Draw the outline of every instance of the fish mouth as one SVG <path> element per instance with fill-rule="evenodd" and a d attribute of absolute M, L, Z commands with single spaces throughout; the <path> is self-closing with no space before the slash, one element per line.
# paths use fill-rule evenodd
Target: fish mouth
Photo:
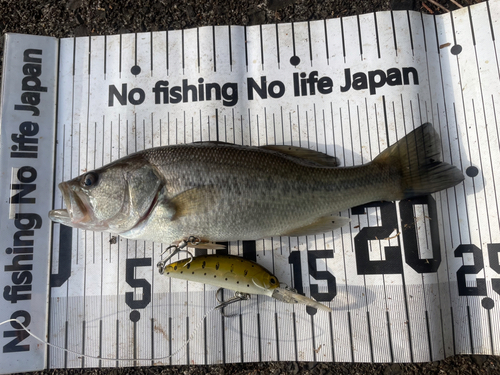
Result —
<path fill-rule="evenodd" d="M 49 217 L 52 221 L 67 225 L 74 227 L 83 227 L 83 225 L 91 220 L 91 211 L 88 205 L 72 187 L 66 182 L 62 182 L 58 186 L 61 191 L 67 209 L 57 209 L 49 211 Z"/>

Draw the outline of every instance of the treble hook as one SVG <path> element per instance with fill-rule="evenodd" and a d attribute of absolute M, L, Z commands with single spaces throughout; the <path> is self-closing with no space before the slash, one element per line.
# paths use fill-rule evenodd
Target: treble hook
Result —
<path fill-rule="evenodd" d="M 193 259 L 193 255 L 189 251 L 184 249 L 188 244 L 195 245 L 199 244 L 200 240 L 194 236 L 190 236 L 187 241 L 185 240 L 181 241 L 178 245 L 172 245 L 168 247 L 162 252 L 160 256 L 162 256 L 169 251 L 173 249 L 173 250 L 169 256 L 163 260 L 159 261 L 157 265 L 160 274 L 164 274 L 164 270 L 167 263 L 173 256 L 180 252 L 186 252 L 190 258 L 189 264 Z"/>
<path fill-rule="evenodd" d="M 219 298 L 219 294 L 223 289 L 224 288 L 219 288 L 216 292 L 216 296 L 215 294 L 216 299 L 219 303 L 220 304 L 214 308 L 216 309 L 220 309 L 221 315 L 224 317 L 232 317 L 238 315 L 236 314 L 226 315 L 224 312 L 224 308 L 231 304 L 232 304 L 239 301 L 249 300 L 251 297 L 251 295 L 247 293 L 239 292 L 235 292 L 233 297 L 227 300 L 228 301 L 223 301 Z"/>

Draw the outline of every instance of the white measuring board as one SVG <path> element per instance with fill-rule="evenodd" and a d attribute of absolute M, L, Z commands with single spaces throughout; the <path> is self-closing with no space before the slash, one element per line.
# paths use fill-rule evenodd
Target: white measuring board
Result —
<path fill-rule="evenodd" d="M 272 238 L 228 243 L 227 253 L 258 261 L 282 281 L 332 308 L 331 314 L 258 296 L 228 308 L 238 315 L 226 319 L 216 311 L 204 317 L 216 303 L 216 287 L 162 277 L 155 268 L 166 245 L 128 240 L 53 224 L 51 256 L 35 265 L 45 270 L 51 263 L 49 313 L 40 305 L 38 315 L 47 318 L 30 324 L 46 334 L 50 343 L 84 354 L 113 360 L 92 359 L 41 346 L 31 337 L 13 339 L 4 333 L 15 328 L 3 326 L 1 364 L 2 372 L 29 370 L 26 364 L 15 364 L 17 354 L 6 353 L 4 347 L 28 345 L 28 354 L 48 359 L 37 362 L 38 368 L 141 366 L 168 364 L 206 364 L 264 361 L 405 362 L 430 361 L 461 353 L 500 354 L 500 209 L 496 183 L 500 178 L 496 165 L 500 160 L 498 109 L 500 105 L 500 72 L 497 54 L 500 31 L 500 1 L 493 0 L 436 17 L 402 10 L 320 21 L 244 27 L 219 26 L 173 31 L 61 39 L 51 48 L 59 54 L 55 138 L 47 137 L 53 150 L 39 170 L 48 175 L 46 201 L 36 203 L 46 226 L 48 209 L 63 207 L 62 197 L 55 184 L 139 150 L 164 145 L 213 140 L 246 145 L 284 144 L 305 147 L 337 156 L 343 166 L 364 164 L 423 122 L 431 122 L 441 136 L 443 159 L 464 171 L 465 181 L 452 189 L 410 201 L 374 203 L 342 212 L 352 223 L 336 231 L 317 236 Z M 20 120 L 7 124 L 4 114 L 11 110 L 4 95 L 23 79 L 21 62 L 16 65 L 8 59 L 11 49 L 23 56 L 19 47 L 6 43 L 5 69 L 18 69 L 16 81 L 4 76 L 2 111 L 2 190 L 14 171 L 11 134 L 18 133 Z M 13 234 L 12 222 L 2 208 L 1 229 Z M 12 264 L 12 253 L 1 254 L 2 265 Z M 1 190 L 4 205 L 13 191 Z M 30 38 L 38 43 L 38 38 L 9 35 L 7 39 Z M 182 346 L 197 327 L 196 334 L 186 347 Z M 8 286 L 12 272 L 2 272 Z M 48 88 L 50 79 L 41 80 Z"/>

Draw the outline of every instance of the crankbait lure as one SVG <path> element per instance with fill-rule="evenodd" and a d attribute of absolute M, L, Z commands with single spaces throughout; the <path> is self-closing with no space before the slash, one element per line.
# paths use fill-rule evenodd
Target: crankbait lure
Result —
<path fill-rule="evenodd" d="M 284 302 L 304 304 L 320 310 L 331 312 L 328 307 L 300 294 L 293 290 L 286 287 L 281 287 L 277 278 L 262 266 L 254 262 L 236 256 L 215 254 L 193 257 L 169 264 L 165 266 L 161 261 L 158 265 L 160 273 L 170 277 L 208 284 L 235 291 L 237 300 L 249 299 L 246 295 L 257 294 L 269 296 Z"/>

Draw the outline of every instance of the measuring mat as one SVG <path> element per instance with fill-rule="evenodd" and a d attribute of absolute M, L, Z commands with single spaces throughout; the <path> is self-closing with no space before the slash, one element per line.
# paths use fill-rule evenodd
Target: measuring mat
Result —
<path fill-rule="evenodd" d="M 1 281 L 3 290 L 0 321 L 17 318 L 34 334 L 60 348 L 44 346 L 13 321 L 0 326 L 0 374 L 53 368 L 209 364 L 266 361 L 372 362 L 414 362 L 438 360 L 454 354 L 500 354 L 500 196 L 496 188 L 500 172 L 495 166 L 500 160 L 500 71 L 498 58 L 500 29 L 500 0 L 492 0 L 438 16 L 402 11 L 384 12 L 319 21 L 253 26 L 218 26 L 174 31 L 58 39 L 38 36 L 6 34 L 1 99 L 0 168 Z M 351 223 L 331 232 L 314 236 L 270 238 L 226 243 L 226 250 L 191 249 L 194 255 L 225 254 L 241 256 L 263 266 L 281 281 L 330 308 L 332 312 L 291 304 L 261 295 L 225 307 L 226 318 L 213 308 L 218 305 L 215 286 L 161 276 L 156 266 L 168 244 L 128 240 L 108 234 L 71 228 L 49 221 L 48 212 L 65 206 L 57 184 L 130 154 L 151 147 L 205 141 L 219 141 L 243 145 L 294 145 L 336 156 L 343 166 L 363 165 L 426 121 L 431 123 L 441 138 L 442 160 L 462 170 L 466 180 L 457 186 L 432 195 L 395 202 L 374 202 L 339 213 Z M 182 252 L 172 258 L 173 262 L 187 257 Z M 225 301 L 233 295 L 224 291 Z"/>

